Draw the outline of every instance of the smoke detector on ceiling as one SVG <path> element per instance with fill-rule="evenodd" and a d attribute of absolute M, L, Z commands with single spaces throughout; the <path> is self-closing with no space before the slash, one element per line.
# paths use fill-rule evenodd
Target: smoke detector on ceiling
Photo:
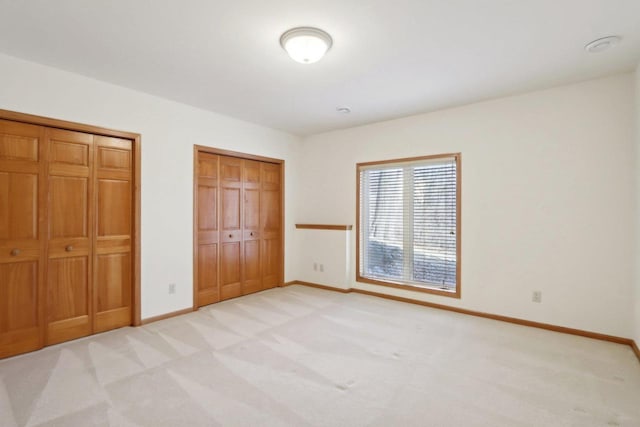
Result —
<path fill-rule="evenodd" d="M 590 53 L 599 53 L 609 49 L 618 44 L 621 40 L 621 36 L 612 35 L 614 36 L 609 36 L 597 39 L 589 43 L 585 46 L 585 50 Z"/>

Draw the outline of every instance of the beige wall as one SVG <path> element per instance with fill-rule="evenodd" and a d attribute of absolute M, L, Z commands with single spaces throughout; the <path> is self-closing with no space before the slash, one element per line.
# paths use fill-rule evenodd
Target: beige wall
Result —
<path fill-rule="evenodd" d="M 457 108 L 308 137 L 303 140 L 296 197 L 296 222 L 355 224 L 355 164 L 360 162 L 462 151 L 462 296 L 460 300 L 355 283 L 355 235 L 347 249 L 351 255 L 350 281 L 346 285 L 481 311 L 626 337 L 632 336 L 634 259 L 635 196 L 634 141 L 634 75 L 626 74 Z M 332 250 L 320 240 L 314 241 L 307 239 L 304 248 L 293 253 L 308 259 L 324 259 Z M 534 304 L 531 300 L 533 290 L 542 290 L 542 304 Z M 311 267 L 297 262 L 299 276 Z"/>
<path fill-rule="evenodd" d="M 295 164 L 292 160 L 299 148 L 299 138 L 280 132 L 113 85 L 6 56 L 0 54 L 0 108 L 140 133 L 142 140 L 142 318 L 150 317 L 192 306 L 192 225 L 193 145 L 198 144 L 282 159 L 286 161 L 286 183 L 287 250 L 293 250 L 292 196 L 295 185 Z M 176 283 L 176 294 L 168 295 L 168 283 Z"/>
<path fill-rule="evenodd" d="M 296 256 L 295 264 L 295 279 L 307 282 L 316 283 L 344 289 L 349 288 L 351 279 L 349 274 L 350 262 L 350 253 L 349 249 L 353 231 L 336 230 L 295 229 Z"/>
<path fill-rule="evenodd" d="M 286 280 L 303 279 L 345 287 L 353 286 L 472 309 L 621 336 L 640 338 L 640 273 L 634 284 L 634 264 L 640 267 L 633 229 L 640 231 L 640 222 L 635 216 L 640 180 L 634 156 L 640 146 L 640 131 L 634 143 L 634 127 L 640 120 L 634 109 L 634 80 L 640 89 L 640 71 L 582 83 L 411 117 L 298 139 L 294 136 L 55 69 L 0 55 L 0 108 L 142 133 L 143 147 L 142 170 L 142 266 L 143 318 L 189 307 L 192 297 L 192 145 L 198 144 L 286 159 Z M 462 219 L 462 300 L 457 300 L 355 283 L 355 233 L 295 231 L 294 222 L 355 224 L 355 163 L 455 151 L 463 152 Z M 531 303 L 532 290 L 543 291 L 543 304 Z M 177 283 L 177 294 L 168 296 L 167 284 Z M 323 263 L 325 272 L 312 272 L 313 262 Z"/>

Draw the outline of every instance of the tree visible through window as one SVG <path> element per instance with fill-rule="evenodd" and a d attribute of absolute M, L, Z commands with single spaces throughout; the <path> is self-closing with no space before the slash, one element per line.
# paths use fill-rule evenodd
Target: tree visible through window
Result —
<path fill-rule="evenodd" d="M 422 290 L 434 290 L 459 295 L 459 208 L 460 154 L 454 154 L 358 165 L 359 181 L 358 261 L 359 269 L 357 280 L 382 284 L 403 285 L 416 287 Z"/>

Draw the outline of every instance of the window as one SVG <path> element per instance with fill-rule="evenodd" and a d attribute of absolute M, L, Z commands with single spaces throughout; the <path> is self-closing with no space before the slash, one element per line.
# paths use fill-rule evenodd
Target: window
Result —
<path fill-rule="evenodd" d="M 357 247 L 358 281 L 417 290 L 455 297 L 460 297 L 460 153 L 358 164 L 358 198 Z"/>

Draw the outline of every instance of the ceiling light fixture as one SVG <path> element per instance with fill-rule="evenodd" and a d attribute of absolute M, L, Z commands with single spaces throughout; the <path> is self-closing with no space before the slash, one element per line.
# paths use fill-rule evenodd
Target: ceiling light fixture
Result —
<path fill-rule="evenodd" d="M 609 49 L 614 46 L 620 42 L 621 38 L 620 36 L 612 35 L 614 36 L 609 36 L 597 39 L 589 43 L 585 46 L 585 50 L 590 53 L 599 53 Z"/>
<path fill-rule="evenodd" d="M 298 27 L 289 30 L 282 34 L 280 38 L 280 44 L 293 60 L 304 64 L 308 64 L 316 62 L 322 58 L 332 45 L 332 39 L 330 35 L 324 31 L 317 28 L 307 27 Z"/>
<path fill-rule="evenodd" d="M 351 112 L 351 108 L 347 106 L 340 106 L 336 108 L 336 111 L 342 114 L 348 114 Z"/>

